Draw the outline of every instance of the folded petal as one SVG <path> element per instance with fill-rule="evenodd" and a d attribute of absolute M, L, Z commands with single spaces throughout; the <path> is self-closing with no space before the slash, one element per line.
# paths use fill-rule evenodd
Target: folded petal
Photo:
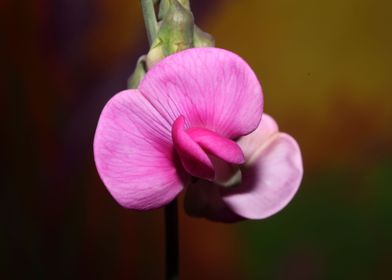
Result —
<path fill-rule="evenodd" d="M 241 216 L 250 219 L 260 219 L 268 217 L 279 211 L 289 203 L 297 191 L 301 181 L 303 173 L 303 168 L 301 154 L 299 147 L 295 140 L 290 136 L 284 133 L 278 133 L 271 135 L 272 139 L 267 139 L 267 144 L 261 146 L 261 149 L 256 152 L 257 156 L 251 165 L 244 167 L 242 181 L 241 185 L 236 188 L 226 189 L 221 189 L 222 199 L 232 211 Z"/>
<path fill-rule="evenodd" d="M 214 48 L 193 48 L 172 55 L 164 59 L 152 68 L 146 75 L 139 87 L 140 91 L 167 121 L 172 124 L 182 114 L 185 118 L 187 128 L 194 127 L 204 128 L 218 133 L 222 136 L 233 139 L 249 133 L 255 129 L 260 121 L 263 103 L 263 99 L 261 87 L 254 73 L 245 61 L 235 54 L 226 50 Z"/>
<path fill-rule="evenodd" d="M 154 108 L 143 96 L 138 90 L 127 90 L 117 94 L 107 103 L 100 116 L 94 139 L 94 157 L 99 174 L 105 185 L 114 198 L 123 206 L 130 209 L 145 210 L 159 207 L 168 203 L 182 190 L 183 182 L 186 178 L 177 172 L 174 157 L 174 153 L 171 136 L 171 126 Z"/>
<path fill-rule="evenodd" d="M 184 117 L 180 115 L 174 123 L 172 129 L 172 135 L 173 141 L 175 148 L 186 171 L 192 175 L 196 177 L 207 179 L 213 179 L 215 174 L 213 164 L 208 156 L 198 144 L 185 132 L 184 127 Z"/>
<path fill-rule="evenodd" d="M 193 140 L 197 143 L 206 151 L 210 154 L 215 156 L 229 163 L 238 164 L 243 164 L 245 161 L 244 155 L 240 147 L 237 143 L 230 139 L 221 136 L 214 132 L 201 128 L 190 128 L 187 132 Z"/>
<path fill-rule="evenodd" d="M 200 180 L 186 188 L 186 193 L 184 203 L 185 210 L 187 214 L 194 217 L 207 218 L 210 220 L 215 221 L 230 223 L 239 221 L 244 219 L 230 210 L 227 206 L 223 201 L 221 197 L 220 191 L 220 187 L 211 182 L 209 182 L 202 180 Z"/>

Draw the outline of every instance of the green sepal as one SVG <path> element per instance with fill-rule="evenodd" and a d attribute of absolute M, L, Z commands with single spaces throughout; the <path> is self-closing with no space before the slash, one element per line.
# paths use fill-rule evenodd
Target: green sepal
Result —
<path fill-rule="evenodd" d="M 168 9 L 163 18 L 161 24 L 157 37 L 161 40 L 162 44 L 163 52 L 165 56 L 193 47 L 193 38 L 194 20 L 193 15 L 190 10 L 186 8 L 176 0 L 169 0 L 171 4 Z"/>
<path fill-rule="evenodd" d="M 171 5 L 173 5 L 174 0 L 161 0 L 159 8 L 158 19 L 161 20 L 164 18 Z M 176 0 L 176 2 L 180 3 L 183 7 L 189 11 L 190 11 L 190 4 L 189 0 Z"/>
<path fill-rule="evenodd" d="M 141 80 L 143 79 L 146 72 L 147 72 L 146 63 L 146 55 L 142 55 L 138 60 L 135 69 L 133 73 L 128 80 L 127 85 L 128 83 L 128 88 L 133 89 L 139 88 L 138 87 L 139 85 Z"/>
<path fill-rule="evenodd" d="M 165 57 L 163 50 L 163 43 L 162 41 L 158 36 L 153 43 L 147 55 L 146 60 L 146 65 L 147 69 L 151 69 L 154 65 Z"/>

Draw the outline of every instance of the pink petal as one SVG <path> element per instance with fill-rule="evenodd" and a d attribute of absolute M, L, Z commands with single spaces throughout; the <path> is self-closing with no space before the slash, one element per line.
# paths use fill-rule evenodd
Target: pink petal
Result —
<path fill-rule="evenodd" d="M 268 145 L 269 140 L 273 139 L 271 136 L 279 132 L 278 126 L 274 119 L 270 116 L 264 113 L 262 116 L 261 121 L 258 127 L 252 133 L 242 137 L 237 141 L 238 144 L 241 148 L 245 156 L 246 161 L 249 162 L 252 155 L 257 156 L 256 151 L 262 149 L 264 145 Z"/>
<path fill-rule="evenodd" d="M 224 137 L 233 139 L 251 132 L 257 127 L 262 113 L 263 99 L 261 87 L 254 73 L 244 60 L 235 54 L 226 50 L 214 48 L 192 48 L 167 57 L 152 68 L 146 75 L 139 88 L 142 93 L 156 109 L 169 123 L 173 123 L 181 115 L 185 117 L 186 128 L 197 127 L 204 128 L 215 132 Z"/>
<path fill-rule="evenodd" d="M 218 186 L 211 182 L 209 182 L 202 180 L 200 180 L 186 188 L 186 193 L 184 203 L 185 210 L 188 215 L 195 217 L 202 217 L 207 218 L 213 221 L 225 222 L 227 223 L 236 222 L 244 219 L 230 210 L 223 201 L 221 197 L 220 191 Z"/>
<path fill-rule="evenodd" d="M 164 120 L 138 90 L 127 90 L 117 94 L 107 103 L 101 114 L 95 135 L 94 144 L 94 157 L 99 174 L 105 185 L 114 198 L 124 207 L 139 210 L 145 210 L 159 207 L 168 203 L 182 190 L 183 184 L 174 164 L 171 134 L 171 124 Z"/>
<path fill-rule="evenodd" d="M 185 132 L 184 127 L 184 117 L 180 116 L 174 123 L 172 129 L 172 133 L 173 141 L 175 148 L 178 153 L 182 163 L 186 171 L 192 175 L 196 177 L 207 179 L 213 179 L 215 174 L 213 165 L 211 161 L 207 155 L 199 145 Z"/>
<path fill-rule="evenodd" d="M 211 131 L 201 128 L 190 128 L 187 132 L 196 143 L 197 143 L 207 152 L 229 163 L 238 164 L 243 164 L 245 161 L 244 155 L 241 149 L 237 144 L 237 143 L 227 138 L 221 136 Z"/>
<path fill-rule="evenodd" d="M 231 210 L 239 215 L 249 219 L 260 219 L 268 217 L 276 213 L 286 206 L 291 200 L 298 189 L 302 178 L 303 172 L 301 153 L 297 142 L 289 135 L 282 133 L 278 133 L 271 136 L 273 140 L 267 139 L 267 145 L 261 147 L 262 149 L 257 152 L 257 156 L 252 165 L 246 167 L 243 171 L 243 181 L 239 187 L 222 191 L 222 198 Z"/>

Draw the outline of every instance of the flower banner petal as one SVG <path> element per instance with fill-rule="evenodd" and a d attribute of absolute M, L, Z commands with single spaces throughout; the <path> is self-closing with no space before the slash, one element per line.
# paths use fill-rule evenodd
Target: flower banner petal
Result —
<path fill-rule="evenodd" d="M 255 74 L 246 62 L 235 54 L 226 50 L 214 48 L 192 48 L 169 56 L 157 64 L 148 72 L 139 87 L 140 91 L 167 121 L 172 124 L 182 114 L 185 118 L 187 128 L 196 127 L 204 128 L 215 132 L 224 137 L 233 139 L 249 133 L 255 129 L 260 121 L 263 104 L 262 90 Z"/>
<path fill-rule="evenodd" d="M 99 174 L 105 185 L 114 198 L 123 206 L 130 209 L 145 210 L 156 208 L 166 204 L 176 197 L 182 189 L 183 184 L 174 162 L 174 153 L 171 136 L 171 127 L 151 105 L 138 90 L 126 90 L 115 95 L 106 105 L 101 114 L 95 134 L 94 145 L 94 157 Z"/>

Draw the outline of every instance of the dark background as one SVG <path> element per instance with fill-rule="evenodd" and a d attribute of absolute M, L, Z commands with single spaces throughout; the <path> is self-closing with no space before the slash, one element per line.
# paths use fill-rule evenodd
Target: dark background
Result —
<path fill-rule="evenodd" d="M 302 187 L 292 203 L 283 211 L 270 219 L 227 225 L 191 218 L 180 212 L 181 279 L 392 279 L 392 125 L 392 36 L 391 1 L 349 0 L 312 1 L 308 0 L 244 1 L 193 1 L 192 5 L 197 24 L 216 37 L 217 46 L 236 52 L 248 61 L 262 81 L 265 97 L 265 110 L 276 118 L 282 130 L 294 136 L 302 148 L 305 171 Z M 161 279 L 164 271 L 163 216 L 162 210 L 143 213 L 128 211 L 117 205 L 107 192 L 96 173 L 92 153 L 92 140 L 99 113 L 106 101 L 114 94 L 123 89 L 138 57 L 148 49 L 139 1 L 133 0 L 38 0 L 32 1 L 0 0 L 1 179 L 0 200 L 0 279 Z"/>

